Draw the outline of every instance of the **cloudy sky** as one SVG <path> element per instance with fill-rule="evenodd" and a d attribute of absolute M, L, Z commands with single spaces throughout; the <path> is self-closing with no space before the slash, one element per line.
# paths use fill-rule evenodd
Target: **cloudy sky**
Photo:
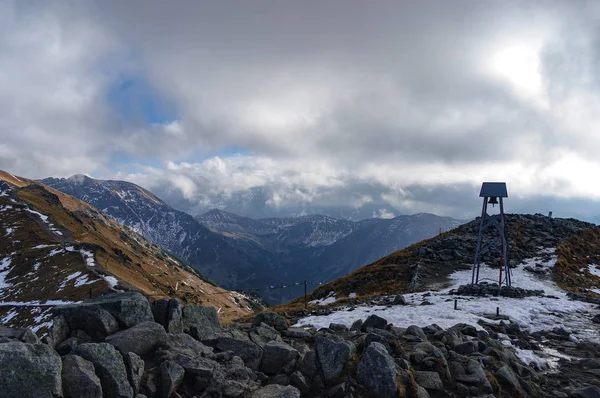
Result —
<path fill-rule="evenodd" d="M 222 198 L 262 186 L 268 194 L 268 206 L 279 207 L 291 204 L 357 206 L 367 203 L 389 205 L 405 213 L 428 211 L 451 216 L 475 215 L 478 210 L 478 190 L 482 180 L 508 182 L 510 210 L 600 215 L 600 3 L 596 1 L 359 1 L 353 0 L 257 1 L 22 1 L 0 0 L 0 169 L 33 178 L 85 173 L 97 178 L 116 178 L 137 182 L 184 209 L 193 209 L 218 194 Z"/>

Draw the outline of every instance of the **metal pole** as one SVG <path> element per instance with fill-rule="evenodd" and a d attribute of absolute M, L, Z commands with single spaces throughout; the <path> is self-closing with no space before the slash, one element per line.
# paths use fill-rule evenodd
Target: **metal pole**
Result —
<path fill-rule="evenodd" d="M 487 204 L 488 198 L 487 196 L 483 198 L 483 207 L 481 211 L 481 222 L 479 226 L 479 236 L 477 239 L 477 250 L 475 254 L 475 263 L 473 266 L 473 274 L 475 274 L 475 266 L 477 269 L 477 273 L 474 277 L 474 281 L 470 284 L 479 283 L 479 256 L 481 248 L 481 242 L 483 238 L 483 225 L 487 216 Z"/>
<path fill-rule="evenodd" d="M 507 243 L 505 235 L 505 219 L 503 203 L 503 198 L 501 197 L 499 198 L 500 204 L 501 223 L 500 228 L 501 228 L 502 248 L 502 256 L 505 275 L 505 279 L 507 286 L 511 286 L 512 283 L 511 278 L 507 255 Z"/>
<path fill-rule="evenodd" d="M 307 282 L 305 279 L 304 284 L 304 306 L 306 310 L 307 308 Z"/>

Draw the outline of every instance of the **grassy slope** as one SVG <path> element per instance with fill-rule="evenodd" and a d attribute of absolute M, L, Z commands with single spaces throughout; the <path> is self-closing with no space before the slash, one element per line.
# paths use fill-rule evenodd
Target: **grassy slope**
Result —
<path fill-rule="evenodd" d="M 0 171 L 0 178 L 14 186 L 11 196 L 0 197 L 0 205 L 13 207 L 3 212 L 0 222 L 0 236 L 5 234 L 5 228 L 10 226 L 13 230 L 10 239 L 0 239 L 0 257 L 12 256 L 14 266 L 8 277 L 22 288 L 14 288 L 9 297 L 5 297 L 2 301 L 27 301 L 44 299 L 81 300 L 89 297 L 98 295 L 111 290 L 109 286 L 98 274 L 110 274 L 118 278 L 123 286 L 138 290 L 154 299 L 165 297 L 179 297 L 182 301 L 215 306 L 221 310 L 220 314 L 225 321 L 251 312 L 243 299 L 238 296 L 239 304 L 230 292 L 205 282 L 190 268 L 140 236 L 118 224 L 84 202 L 38 183 Z M 79 271 L 97 282 L 77 287 L 68 282 L 62 289 L 58 289 L 67 276 Z M 24 210 L 25 206 L 50 217 L 48 221 L 63 235 L 56 234 L 37 216 Z M 88 267 L 79 249 L 91 250 L 95 253 L 96 267 Z M 76 250 L 72 252 L 63 251 L 53 256 L 47 256 L 50 251 L 64 246 L 73 246 Z M 55 245 L 47 248 L 34 249 L 39 245 Z M 7 308 L 0 311 L 0 319 L 6 315 Z M 37 272 L 33 266 L 39 263 Z"/>

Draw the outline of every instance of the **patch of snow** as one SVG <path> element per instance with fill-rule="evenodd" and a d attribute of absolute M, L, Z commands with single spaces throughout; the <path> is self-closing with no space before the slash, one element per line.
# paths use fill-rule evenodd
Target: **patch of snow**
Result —
<path fill-rule="evenodd" d="M 46 256 L 49 257 L 50 257 L 63 252 L 63 249 L 61 248 L 56 248 L 58 249 L 54 249 Z"/>
<path fill-rule="evenodd" d="M 589 273 L 595 276 L 600 277 L 600 269 L 598 268 L 599 266 L 595 264 L 590 264 L 588 267 L 588 269 Z"/>
<path fill-rule="evenodd" d="M 33 214 L 37 215 L 45 222 L 47 222 L 48 218 L 48 216 L 42 214 L 36 211 L 32 210 L 28 208 L 25 208 L 24 210 Z"/>
<path fill-rule="evenodd" d="M 8 205 L 4 206 L 0 206 L 0 212 L 3 212 L 14 208 L 12 207 L 14 206 Z M 4 196 L 2 195 L 0 195 L 0 196 Z"/>
<path fill-rule="evenodd" d="M 7 236 L 11 235 L 14 231 L 14 229 L 12 228 L 7 227 L 6 229 L 6 233 L 5 236 Z"/>
<path fill-rule="evenodd" d="M 335 296 L 335 292 L 331 291 L 328 295 L 328 296 L 322 299 L 320 299 L 314 300 L 309 302 L 309 304 L 318 305 L 322 306 L 334 303 L 337 301 Z"/>
<path fill-rule="evenodd" d="M 0 320 L 0 324 L 7 324 L 7 323 L 18 315 L 18 313 L 16 309 L 11 309 L 11 311 L 9 311 L 7 315 Z"/>
<path fill-rule="evenodd" d="M 36 249 L 40 249 L 50 247 L 56 246 L 56 244 L 40 244 L 42 245 L 38 245 L 32 248 Z"/>
<path fill-rule="evenodd" d="M 299 320 L 295 326 L 313 325 L 317 328 L 327 327 L 331 323 L 340 323 L 350 327 L 352 323 L 358 319 L 365 319 L 373 312 L 399 327 L 407 327 L 411 325 L 426 326 L 435 323 L 445 329 L 459 323 L 466 323 L 479 329 L 483 329 L 477 322 L 482 319 L 491 322 L 484 314 L 494 314 L 498 306 L 502 315 L 507 315 L 523 329 L 530 332 L 553 329 L 559 327 L 569 330 L 577 331 L 577 338 L 600 342 L 600 335 L 597 329 L 583 313 L 594 313 L 594 304 L 570 300 L 564 291 L 553 282 L 539 277 L 522 269 L 527 265 L 540 263 L 539 258 L 531 259 L 511 270 L 513 286 L 545 291 L 546 295 L 558 296 L 558 300 L 545 297 L 529 297 L 521 299 L 501 297 L 459 297 L 458 310 L 454 310 L 454 296 L 448 294 L 450 290 L 471 282 L 471 270 L 458 271 L 450 275 L 451 286 L 441 291 L 432 291 L 430 296 L 422 297 L 425 292 L 404 295 L 408 305 L 391 307 L 379 306 L 358 306 L 352 311 L 342 308 L 328 315 L 320 316 L 310 316 Z M 493 269 L 482 263 L 479 277 L 493 281 L 498 279 L 498 269 Z M 329 298 L 311 301 L 311 304 L 324 305 L 323 301 Z M 546 266 L 552 266 L 556 260 L 554 256 L 549 262 L 545 262 Z M 419 305 L 425 299 L 435 305 Z"/>
<path fill-rule="evenodd" d="M 94 252 L 82 249 L 80 251 L 81 254 L 84 258 L 86 262 L 87 266 L 88 266 L 92 267 L 96 265 L 95 263 L 94 256 Z"/>
<path fill-rule="evenodd" d="M 87 275 L 84 275 L 76 279 L 74 286 L 77 287 L 95 282 L 95 280 L 89 280 Z"/>
<path fill-rule="evenodd" d="M 9 271 L 11 270 L 9 269 L 12 260 L 11 257 L 6 257 L 1 260 L 0 261 L 0 291 L 5 288 L 9 287 L 9 286 L 5 281 Z"/>
<path fill-rule="evenodd" d="M 119 282 L 117 278 L 113 276 L 102 276 L 103 279 L 109 284 L 111 288 L 115 288 L 116 286 Z"/>
<path fill-rule="evenodd" d="M 350 293 L 348 297 L 351 298 L 356 298 L 357 296 L 358 295 L 354 292 Z"/>
<path fill-rule="evenodd" d="M 36 262 L 33 267 L 36 272 L 38 271 L 40 264 L 39 262 Z"/>

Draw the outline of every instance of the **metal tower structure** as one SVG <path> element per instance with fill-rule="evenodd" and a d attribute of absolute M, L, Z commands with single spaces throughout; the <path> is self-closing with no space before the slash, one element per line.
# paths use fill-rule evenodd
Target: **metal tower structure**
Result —
<path fill-rule="evenodd" d="M 502 182 L 483 182 L 479 196 L 483 198 L 483 205 L 477 244 L 472 274 L 472 284 L 479 284 L 479 273 L 482 256 L 487 253 L 497 253 L 500 257 L 499 288 L 504 284 L 511 287 L 511 277 L 507 254 L 507 242 L 505 234 L 505 219 L 504 215 L 503 198 L 508 198 L 506 183 Z M 488 204 L 499 204 L 499 214 L 493 215 L 488 214 Z M 502 275 L 504 272 L 504 279 Z"/>

